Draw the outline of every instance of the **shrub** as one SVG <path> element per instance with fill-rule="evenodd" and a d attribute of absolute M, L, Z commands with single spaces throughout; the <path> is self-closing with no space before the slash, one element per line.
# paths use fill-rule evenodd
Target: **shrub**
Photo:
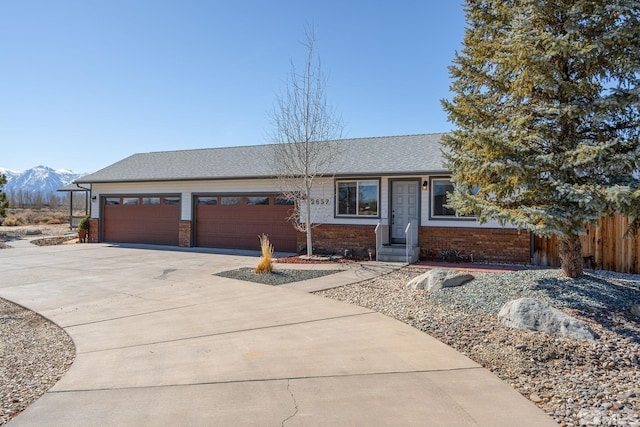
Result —
<path fill-rule="evenodd" d="M 19 225 L 18 220 L 15 216 L 11 215 L 8 215 L 4 220 L 2 225 L 7 226 L 15 226 Z"/>
<path fill-rule="evenodd" d="M 273 260 L 272 260 L 274 249 L 269 240 L 267 235 L 263 234 L 259 237 L 262 255 L 260 259 L 259 263 L 255 269 L 254 272 L 258 274 L 265 274 L 273 272 Z"/>
<path fill-rule="evenodd" d="M 19 222 L 21 224 L 25 225 L 34 224 L 32 225 L 38 224 L 38 215 L 32 210 L 25 210 L 20 213 Z"/>
<path fill-rule="evenodd" d="M 88 231 L 89 229 L 89 215 L 87 215 L 81 219 L 78 225 L 78 229 Z"/>
<path fill-rule="evenodd" d="M 46 224 L 51 225 L 61 224 L 64 222 L 58 218 L 54 216 L 40 216 L 37 221 L 37 224 L 41 224 L 42 225 Z"/>
<path fill-rule="evenodd" d="M 15 225 L 22 225 L 69 224 L 69 214 L 68 210 L 62 209 L 52 209 L 46 208 L 42 209 L 22 208 L 10 208 L 7 216 L 13 216 L 15 219 Z"/>

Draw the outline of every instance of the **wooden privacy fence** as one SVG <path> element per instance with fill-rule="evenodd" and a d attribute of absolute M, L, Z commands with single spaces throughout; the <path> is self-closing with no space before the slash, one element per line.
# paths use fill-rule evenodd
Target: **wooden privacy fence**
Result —
<path fill-rule="evenodd" d="M 626 273 L 640 273 L 640 235 L 627 238 L 623 237 L 628 228 L 630 222 L 630 218 L 616 214 L 611 216 L 601 217 L 597 225 L 585 226 L 586 234 L 581 236 L 582 250 L 583 257 L 593 257 L 597 269 L 607 270 Z M 560 259 L 558 253 L 557 237 L 543 238 L 535 236 L 533 244 L 533 256 L 532 263 L 535 265 L 556 267 L 560 265 Z M 584 266 L 590 267 L 587 261 Z"/>

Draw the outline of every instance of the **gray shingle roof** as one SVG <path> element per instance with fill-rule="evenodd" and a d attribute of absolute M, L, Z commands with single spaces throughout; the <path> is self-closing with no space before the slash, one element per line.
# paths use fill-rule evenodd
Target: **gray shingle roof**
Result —
<path fill-rule="evenodd" d="M 81 187 L 79 186 L 74 182 L 72 182 L 56 190 L 57 191 L 62 192 L 83 191 L 90 191 L 90 184 L 85 184 Z"/>
<path fill-rule="evenodd" d="M 274 172 L 269 169 L 266 159 L 272 151 L 272 145 L 256 145 L 233 147 L 156 152 L 135 154 L 96 172 L 78 179 L 78 183 L 192 180 L 254 178 L 265 178 L 274 176 Z M 443 134 L 423 134 L 417 135 L 349 139 L 339 140 L 341 156 L 334 163 L 332 173 L 336 175 L 404 175 L 409 174 L 446 173 L 440 140 Z"/>

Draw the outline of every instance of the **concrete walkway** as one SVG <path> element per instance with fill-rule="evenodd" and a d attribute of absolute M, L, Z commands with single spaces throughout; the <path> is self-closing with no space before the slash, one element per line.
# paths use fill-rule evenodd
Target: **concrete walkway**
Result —
<path fill-rule="evenodd" d="M 75 342 L 77 356 L 69 371 L 52 389 L 11 422 L 9 426 L 147 426 L 170 425 L 223 426 L 414 426 L 554 426 L 552 419 L 489 372 L 442 343 L 409 326 L 369 310 L 316 296 L 305 291 L 362 280 L 391 270 L 392 266 L 374 263 L 343 265 L 346 271 L 297 285 L 274 287 L 213 276 L 220 271 L 256 265 L 256 256 L 88 244 L 41 247 L 25 245 L 0 251 L 0 296 L 32 309 L 62 326 Z M 284 264 L 278 268 L 302 268 Z"/>

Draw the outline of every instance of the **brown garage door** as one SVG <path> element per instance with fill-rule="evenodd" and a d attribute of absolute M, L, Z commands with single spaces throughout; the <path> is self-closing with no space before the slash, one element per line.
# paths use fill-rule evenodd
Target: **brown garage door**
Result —
<path fill-rule="evenodd" d="M 235 196 L 195 196 L 196 217 L 195 226 L 196 245 L 202 247 L 215 247 L 260 250 L 258 235 L 267 234 L 276 251 L 287 252 L 296 252 L 296 230 L 288 220 L 293 208 L 291 203 L 275 195 Z"/>
<path fill-rule="evenodd" d="M 103 240 L 109 242 L 158 244 L 171 245 L 178 245 L 178 241 L 180 210 L 180 197 L 174 196 L 132 196 L 128 197 L 103 197 Z"/>

